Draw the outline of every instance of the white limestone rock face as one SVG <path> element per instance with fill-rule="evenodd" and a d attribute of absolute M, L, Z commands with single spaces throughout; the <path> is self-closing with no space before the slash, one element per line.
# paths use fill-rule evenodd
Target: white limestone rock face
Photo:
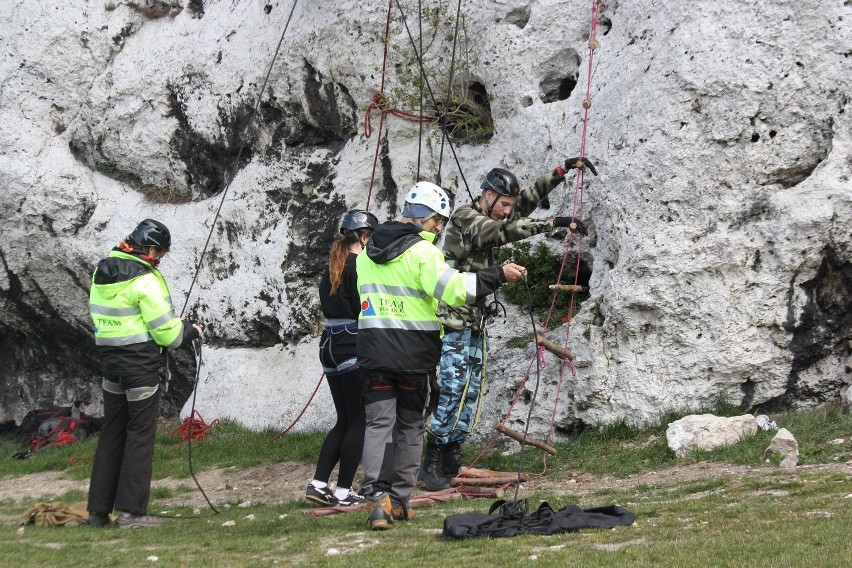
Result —
<path fill-rule="evenodd" d="M 339 218 L 348 208 L 369 206 L 382 220 L 395 216 L 418 171 L 418 125 L 388 115 L 372 189 L 376 134 L 364 137 L 364 110 L 380 86 L 386 3 L 373 0 L 297 3 L 254 119 L 250 119 L 292 4 L 205 0 L 201 12 L 188 3 L 124 2 L 70 0 L 57 6 L 11 0 L 0 39 L 0 183 L 0 413 L 18 419 L 36 404 L 84 399 L 97 414 L 99 382 L 87 314 L 87 292 L 92 266 L 143 217 L 158 218 L 173 230 L 175 246 L 162 265 L 176 305 L 205 326 L 207 347 L 196 405 L 206 420 L 232 415 L 255 428 L 280 427 L 301 409 L 320 373 L 314 338 L 322 326 L 315 289 Z M 842 2 L 769 2 L 707 3 L 639 0 L 601 5 L 585 151 L 601 175 L 585 177 L 581 216 L 592 231 L 581 248 L 591 294 L 569 326 L 549 322 L 547 336 L 576 352 L 576 374 L 546 353 L 529 433 L 544 438 L 554 416 L 556 437 L 584 424 L 651 423 L 667 410 L 706 407 L 721 398 L 749 409 L 811 406 L 835 399 L 850 380 L 850 215 L 852 211 L 852 127 L 848 105 L 852 9 Z M 462 171 L 428 124 L 419 166 L 422 178 L 440 178 L 464 203 L 491 166 L 508 167 L 526 184 L 580 151 L 587 76 L 590 7 L 587 2 L 493 0 L 465 6 L 464 76 L 490 104 L 495 131 L 489 140 L 455 147 Z M 508 340 L 532 333 L 526 316 L 510 305 L 508 319 L 492 326 L 488 381 L 478 436 L 490 435 L 490 422 L 503 417 L 518 386 L 530 374 L 509 419 L 512 428 L 523 429 L 535 388 L 533 349 Z M 393 92 L 412 63 L 403 21 L 396 12 L 391 27 L 386 92 L 396 106 L 402 102 Z M 175 412 L 189 396 L 195 368 L 191 353 L 178 353 L 167 407 Z M 573 212 L 573 183 L 556 189 L 539 217 Z M 224 187 L 229 190 L 191 294 L 190 284 Z M 330 424 L 330 405 L 319 402 L 305 416 L 306 429 Z M 416 35 L 416 3 L 402 1 Z M 561 258 L 565 242 L 539 236 Z M 428 58 L 450 55 L 438 39 Z"/>

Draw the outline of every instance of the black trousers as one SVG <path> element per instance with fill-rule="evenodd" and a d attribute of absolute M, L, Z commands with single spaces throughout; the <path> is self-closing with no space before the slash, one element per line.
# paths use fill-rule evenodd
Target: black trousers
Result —
<path fill-rule="evenodd" d="M 114 510 L 142 515 L 147 514 L 151 483 L 153 455 L 160 391 L 140 400 L 134 400 L 139 393 L 159 386 L 159 375 L 155 373 L 138 376 L 105 378 L 111 383 L 116 384 L 126 391 L 123 395 L 104 390 L 104 419 L 95 456 L 89 490 L 88 509 L 91 513 L 109 513 Z"/>
<path fill-rule="evenodd" d="M 327 483 L 335 465 L 340 462 L 337 485 L 338 488 L 351 488 L 362 454 L 365 431 L 365 413 L 362 396 L 364 386 L 359 368 L 342 375 L 326 376 L 337 415 L 337 420 L 334 426 L 328 433 L 321 448 L 314 478 Z"/>

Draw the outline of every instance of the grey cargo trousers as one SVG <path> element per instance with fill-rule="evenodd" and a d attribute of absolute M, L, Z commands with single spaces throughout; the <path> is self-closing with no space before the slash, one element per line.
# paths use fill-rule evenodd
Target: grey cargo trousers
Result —
<path fill-rule="evenodd" d="M 414 375 L 362 369 L 365 385 L 364 399 L 366 415 L 366 429 L 362 460 L 364 475 L 360 493 L 367 495 L 379 492 L 388 492 L 392 503 L 400 505 L 407 504 L 416 484 L 422 451 L 426 408 L 429 396 L 429 386 L 428 375 Z"/>

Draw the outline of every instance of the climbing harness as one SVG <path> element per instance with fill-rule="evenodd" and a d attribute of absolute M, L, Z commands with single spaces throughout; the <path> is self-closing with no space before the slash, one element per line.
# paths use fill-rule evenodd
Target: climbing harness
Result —
<path fill-rule="evenodd" d="M 540 384 L 540 370 L 547 366 L 543 351 L 550 350 L 563 360 L 546 441 L 551 441 L 566 366 L 574 376 L 578 376 L 571 352 L 544 339 L 554 311 L 556 299 L 560 292 L 571 293 L 565 341 L 566 346 L 572 329 L 571 322 L 575 306 L 575 294 L 584 288 L 578 284 L 582 249 L 582 238 L 578 236 L 577 260 L 573 285 L 560 285 L 573 243 L 574 233 L 569 231 L 565 250 L 555 285 L 551 286 L 554 291 L 550 307 L 543 330 L 539 334 L 532 311 L 531 291 L 525 277 L 524 282 L 530 302 L 530 319 L 538 346 L 502 420 L 494 425 L 499 431 L 486 445 L 472 462 L 471 467 L 490 450 L 503 432 L 521 442 L 517 472 L 509 479 L 505 473 L 462 467 L 451 491 L 421 495 L 447 501 L 457 495 L 484 496 L 479 490 L 496 479 L 502 486 L 485 494 L 493 496 L 510 485 L 515 484 L 514 502 L 496 504 L 501 510 L 508 506 L 507 513 L 519 520 L 512 530 L 539 533 L 536 523 L 541 514 L 551 515 L 549 511 L 541 510 L 530 514 L 526 503 L 518 501 L 519 484 L 534 475 L 545 475 L 547 468 L 547 453 L 556 453 L 547 443 L 529 439 L 527 435 Z M 389 0 L 384 39 L 385 43 L 381 88 L 367 109 L 365 120 L 365 134 L 369 137 L 371 131 L 369 119 L 372 110 L 379 110 L 379 138 L 377 142 L 367 202 L 368 206 L 373 186 L 380 147 L 384 115 L 388 113 L 398 116 L 397 109 L 389 109 L 384 93 L 388 41 L 392 7 L 395 1 L 403 20 L 420 67 L 421 79 L 435 108 L 439 108 L 427 77 L 423 73 L 422 50 L 417 48 L 398 0 Z M 584 110 L 580 157 L 585 157 L 591 99 L 590 93 L 594 54 L 600 45 L 596 35 L 599 12 L 599 0 L 593 0 L 590 33 L 586 92 L 582 104 Z M 530 377 L 532 365 L 536 365 L 536 378 L 523 433 L 516 433 L 505 426 Z M 524 450 L 528 444 L 546 451 L 541 473 L 528 473 L 523 471 Z M 572 218 L 581 219 L 583 208 L 583 168 L 578 168 L 575 183 Z M 442 122 L 442 144 L 437 177 L 439 184 L 444 141 L 448 143 L 458 165 L 459 160 Z M 313 516 L 336 513 L 333 507 L 310 511 Z M 420 115 L 403 115 L 407 119 L 428 122 L 428 117 L 423 117 L 422 106 Z M 459 0 L 456 19 L 456 33 L 457 37 L 461 0 Z M 505 308 L 495 299 L 494 309 Z M 469 187 L 462 173 L 462 178 L 472 201 Z M 622 512 L 614 510 L 605 512 L 618 516 Z M 454 37 L 453 58 L 455 57 L 456 37 Z M 588 513 L 605 511 L 587 510 Z"/>

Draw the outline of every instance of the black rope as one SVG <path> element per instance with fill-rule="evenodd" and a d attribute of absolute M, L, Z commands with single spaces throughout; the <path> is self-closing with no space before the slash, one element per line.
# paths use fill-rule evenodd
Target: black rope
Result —
<path fill-rule="evenodd" d="M 461 0 L 458 0 L 456 18 L 450 67 L 447 94 L 445 105 L 445 109 L 449 109 L 449 105 L 451 100 L 451 91 L 453 84 L 454 63 L 455 59 L 458 33 L 460 17 Z M 440 185 L 442 163 L 445 139 L 446 139 L 446 130 L 441 130 L 443 132 L 439 157 L 437 173 L 437 179 Z"/>
<path fill-rule="evenodd" d="M 202 343 L 200 338 L 193 342 L 198 361 L 195 378 L 195 386 L 193 390 L 192 409 L 189 416 L 189 422 L 188 426 L 189 434 L 187 438 L 188 448 L 188 461 L 190 474 L 208 504 L 215 514 L 219 513 L 206 494 L 196 476 L 194 472 L 192 458 L 192 441 L 193 423 L 198 382 L 200 377 L 200 371 L 202 364 Z"/>
<path fill-rule="evenodd" d="M 253 111 L 242 132 L 241 136 L 242 140 L 232 169 L 227 178 L 225 186 L 205 243 L 198 261 L 192 281 L 188 290 L 184 305 L 179 316 L 183 317 L 205 256 L 228 191 L 238 168 L 240 159 L 244 149 L 246 134 L 255 119 L 273 67 L 278 55 L 298 0 L 294 0 L 276 49 L 259 92 Z"/>
<path fill-rule="evenodd" d="M 407 22 L 405 15 L 399 0 L 395 0 L 397 6 L 400 12 L 401 16 L 420 67 L 424 82 L 428 91 L 432 103 L 436 109 L 440 108 L 437 103 L 435 96 L 428 79 L 425 73 L 423 73 L 423 63 L 421 54 L 419 53 L 412 34 Z M 443 134 L 447 141 L 453 154 L 456 163 L 468 194 L 472 202 L 474 200 L 463 172 L 454 146 L 446 132 L 446 125 L 442 123 L 441 126 Z"/>
<path fill-rule="evenodd" d="M 517 482 L 515 487 L 514 502 L 518 502 L 518 493 L 521 481 L 521 477 L 523 469 L 523 462 L 524 450 L 526 446 L 526 440 L 533 410 L 536 402 L 540 381 L 540 367 L 538 363 L 538 348 L 536 348 L 536 382 L 533 395 L 530 401 L 529 409 L 522 440 L 519 454 L 518 465 Z M 526 275 L 521 275 L 528 294 L 530 315 L 533 332 L 533 337 L 537 337 L 537 330 L 535 322 L 531 292 Z"/>
<path fill-rule="evenodd" d="M 421 118 L 419 121 L 418 152 L 417 167 L 416 182 L 420 182 L 420 170 L 422 150 L 423 124 L 424 99 L 423 86 L 424 71 L 421 60 L 419 67 L 420 74 L 419 95 L 419 114 Z M 418 17 L 419 37 L 420 53 L 423 53 L 423 39 L 422 16 L 422 0 L 418 0 Z"/>
<path fill-rule="evenodd" d="M 246 134 L 256 118 L 263 94 L 266 89 L 269 79 L 298 0 L 294 0 L 262 85 L 259 91 L 252 113 L 241 134 L 241 143 L 231 171 L 227 177 L 225 186 L 209 231 L 208 235 L 201 253 L 179 317 L 183 318 L 194 286 L 196 282 L 220 214 L 228 191 L 236 173 L 245 145 Z M 192 426 L 192 422 L 194 414 L 200 373 L 202 365 L 201 348 L 201 342 L 199 338 L 196 350 L 197 359 L 195 381 L 190 412 L 190 433 Z M 190 474 L 210 507 L 217 515 L 219 512 L 210 501 L 201 486 L 193 471 L 192 460 L 192 445 L 190 436 L 188 440 L 188 455 Z M 167 352 L 166 366 L 168 372 L 169 357 Z"/>

